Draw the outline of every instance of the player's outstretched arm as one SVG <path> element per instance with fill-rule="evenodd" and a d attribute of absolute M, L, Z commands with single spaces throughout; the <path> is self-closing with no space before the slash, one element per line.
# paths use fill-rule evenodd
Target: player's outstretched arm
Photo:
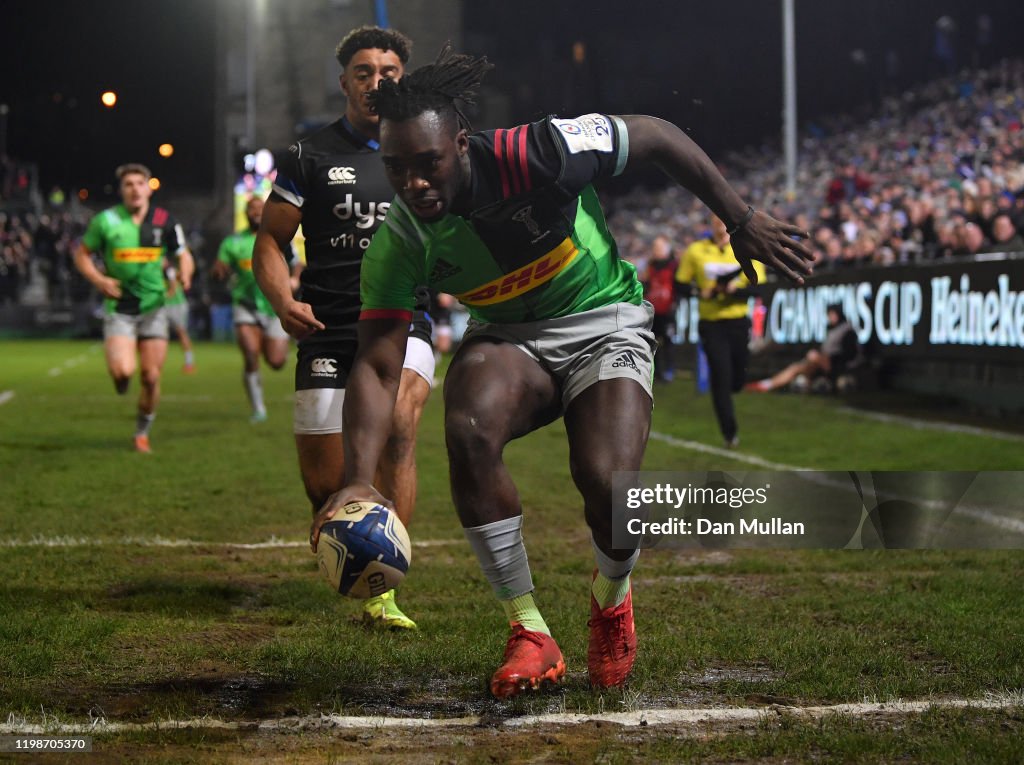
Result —
<path fill-rule="evenodd" d="M 803 283 L 803 275 L 810 275 L 813 255 L 806 243 L 793 237 L 809 238 L 809 233 L 761 212 L 750 213 L 750 209 L 725 179 L 704 151 L 676 126 L 653 116 L 621 116 L 628 129 L 629 141 L 628 167 L 654 163 L 676 181 L 699 197 L 730 228 L 733 250 L 744 273 L 752 284 L 757 284 L 757 277 L 750 260 L 758 260 L 775 269 L 796 283 Z M 738 223 L 743 225 L 733 232 Z"/>
<path fill-rule="evenodd" d="M 408 334 L 409 318 L 405 316 L 397 318 L 364 319 L 359 322 L 359 348 L 347 382 L 343 415 L 343 433 L 345 461 L 344 487 L 330 497 L 315 517 L 311 528 L 310 543 L 315 553 L 321 526 L 343 506 L 354 501 L 373 501 L 393 508 L 393 503 L 380 495 L 372 485 L 376 469 L 391 429 L 394 408 L 400 381 Z"/>
<path fill-rule="evenodd" d="M 259 230 L 256 237 L 253 254 L 253 268 L 260 289 L 270 302 L 286 331 L 298 340 L 325 326 L 315 316 L 309 304 L 295 300 L 292 293 L 288 263 L 285 253 L 290 251 L 290 244 L 297 231 L 302 219 L 302 210 L 287 202 L 271 195 L 265 205 Z"/>

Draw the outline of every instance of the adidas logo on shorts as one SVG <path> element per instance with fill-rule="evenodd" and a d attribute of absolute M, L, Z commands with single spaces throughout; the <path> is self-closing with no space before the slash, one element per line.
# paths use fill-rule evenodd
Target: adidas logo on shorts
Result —
<path fill-rule="evenodd" d="M 310 364 L 310 375 L 313 377 L 326 377 L 337 378 L 336 360 L 330 358 L 313 358 Z"/>
<path fill-rule="evenodd" d="M 627 350 L 620 354 L 611 365 L 614 368 L 630 368 L 635 371 L 639 371 L 635 356 L 632 351 Z"/>

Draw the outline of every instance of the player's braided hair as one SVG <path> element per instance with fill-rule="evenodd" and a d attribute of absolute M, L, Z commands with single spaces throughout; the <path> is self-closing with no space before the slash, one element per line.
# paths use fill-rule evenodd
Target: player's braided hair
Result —
<path fill-rule="evenodd" d="M 377 91 L 370 93 L 368 97 L 371 107 L 375 109 L 380 118 L 401 121 L 416 117 L 427 111 L 435 111 L 441 114 L 451 114 L 457 119 L 459 127 L 469 129 L 471 125 L 462 110 L 462 106 L 474 104 L 477 90 L 483 77 L 494 66 L 484 57 L 475 58 L 465 54 L 455 54 L 448 42 L 442 49 L 435 62 L 421 67 L 397 81 L 388 79 L 382 80 Z"/>

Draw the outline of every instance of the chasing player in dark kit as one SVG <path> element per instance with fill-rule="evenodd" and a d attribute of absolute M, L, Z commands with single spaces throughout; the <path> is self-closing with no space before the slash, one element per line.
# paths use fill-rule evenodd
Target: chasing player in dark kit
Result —
<path fill-rule="evenodd" d="M 342 409 L 349 372 L 356 353 L 359 306 L 359 273 L 364 253 L 385 215 L 393 195 L 380 162 L 378 119 L 367 99 L 382 80 L 401 78 L 412 43 L 397 31 L 364 26 L 351 32 L 338 46 L 336 58 L 342 67 L 341 88 L 347 98 L 346 112 L 340 119 L 293 145 L 280 162 L 274 189 L 266 204 L 253 255 L 257 279 L 287 332 L 299 340 L 294 429 L 302 476 L 314 513 L 342 486 L 345 460 L 342 442 Z M 376 466 L 378 484 L 394 499 L 399 518 L 408 526 L 414 509 L 416 494 L 415 441 L 417 426 L 435 374 L 429 323 L 421 313 L 405 323 L 407 339 L 397 406 L 388 423 L 389 438 Z M 390 628 L 415 629 L 416 624 L 398 609 L 392 591 L 366 602 L 363 613 L 369 622 Z M 283 254 L 301 224 L 306 242 L 306 267 L 301 276 L 301 301 L 293 298 Z"/>
<path fill-rule="evenodd" d="M 571 475 L 582 496 L 597 563 L 592 589 L 588 662 L 590 682 L 595 689 L 623 685 L 637 654 L 629 577 L 640 551 L 612 546 L 612 472 L 639 470 L 651 422 L 652 307 L 644 302 L 634 267 L 618 257 L 591 183 L 635 166 L 658 165 L 736 227 L 734 246 L 742 268 L 756 281 L 750 259 L 764 260 L 797 282 L 810 270 L 811 251 L 793 237 L 807 234 L 748 207 L 696 145 L 674 126 L 652 117 L 590 114 L 574 119 L 551 118 L 511 129 L 469 134 L 455 100 L 468 101 L 489 64 L 444 50 L 436 63 L 422 68 L 398 82 L 383 82 L 373 102 L 381 118 L 382 157 L 397 197 L 363 261 L 359 352 L 350 377 L 345 420 L 346 485 L 315 518 L 310 537 L 315 549 L 321 524 L 350 500 L 386 501 L 372 486 L 376 461 L 385 446 L 415 287 L 420 283 L 457 296 L 474 319 L 449 369 L 445 385 L 446 433 L 454 502 L 467 537 L 512 627 L 503 662 L 490 680 L 492 694 L 500 699 L 563 677 L 565 662 L 533 598 L 533 584 L 521 533 L 523 508 L 502 456 L 506 443 L 563 416 L 569 442 Z"/>

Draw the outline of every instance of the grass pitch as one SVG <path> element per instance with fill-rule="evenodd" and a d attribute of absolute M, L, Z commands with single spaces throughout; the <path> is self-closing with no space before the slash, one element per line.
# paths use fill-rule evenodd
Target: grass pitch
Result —
<path fill-rule="evenodd" d="M 238 350 L 229 345 L 199 345 L 197 376 L 182 376 L 180 349 L 171 346 L 151 456 L 131 452 L 136 387 L 124 398 L 114 395 L 95 342 L 0 342 L 0 720 L 80 722 L 94 718 L 139 723 L 203 717 L 242 722 L 317 714 L 443 717 L 474 715 L 494 721 L 550 712 L 591 713 L 694 706 L 800 706 L 872 700 L 974 698 L 1024 689 L 1024 610 L 1019 606 L 1024 557 L 1020 551 L 896 552 L 665 551 L 644 553 L 634 579 L 640 652 L 633 681 L 625 691 L 594 694 L 586 688 L 586 620 L 592 556 L 560 422 L 509 446 L 507 460 L 520 488 L 538 602 L 565 654 L 570 673 L 562 690 L 498 704 L 487 696 L 486 681 L 501 655 L 507 628 L 464 540 L 449 499 L 439 390 L 427 405 L 419 444 L 420 500 L 411 533 L 419 545 L 399 602 L 422 628 L 414 635 L 368 633 L 358 622 L 357 603 L 337 598 L 319 578 L 305 540 L 310 514 L 299 480 L 291 433 L 291 371 L 263 372 L 270 420 L 249 425 Z M 624 761 L 837 759 L 847 761 L 1013 761 L 1024 727 L 1020 703 L 1005 709 L 940 711 L 887 721 L 836 716 L 814 722 L 780 713 L 747 727 L 621 729 L 607 724 L 513 732 L 487 727 L 420 734 L 275 734 L 181 731 L 96 733 L 95 758 L 191 761 L 356 761 L 398 754 L 406 761 Z M 838 398 L 742 395 L 736 399 L 745 453 L 788 465 L 835 470 L 1019 470 L 1024 468 L 1024 439 L 918 429 L 855 417 Z M 657 390 L 654 429 L 676 441 L 651 440 L 644 468 L 653 470 L 747 469 L 736 457 L 681 448 L 680 441 L 720 446 L 709 401 L 682 381 Z"/>

